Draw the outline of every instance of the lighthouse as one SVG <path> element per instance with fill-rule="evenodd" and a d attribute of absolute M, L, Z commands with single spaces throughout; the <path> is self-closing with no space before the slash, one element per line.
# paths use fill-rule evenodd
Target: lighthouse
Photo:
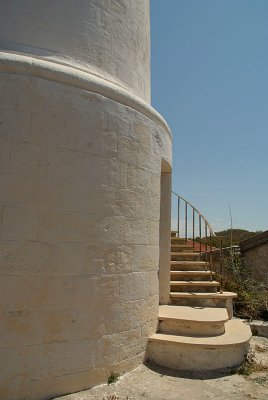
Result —
<path fill-rule="evenodd" d="M 150 5 L 148 0 L 60 0 L 54 1 L 0 0 L 0 247 L 1 301 L 0 398 L 7 400 L 40 400 L 78 391 L 105 382 L 112 372 L 121 374 L 134 368 L 146 360 L 147 338 L 156 332 L 159 303 L 166 304 L 169 297 L 169 241 L 170 227 L 171 135 L 165 120 L 150 106 Z"/>

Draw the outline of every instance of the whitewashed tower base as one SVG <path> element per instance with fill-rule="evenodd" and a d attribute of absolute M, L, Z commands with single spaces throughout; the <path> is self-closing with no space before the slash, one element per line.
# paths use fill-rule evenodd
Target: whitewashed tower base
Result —
<path fill-rule="evenodd" d="M 159 114 L 150 107 L 150 71 L 149 0 L 60 0 L 54 1 L 0 0 L 0 249 L 1 299 L 0 398 L 7 400 L 38 400 L 81 390 L 105 381 L 112 371 L 121 373 L 133 368 L 144 360 L 148 337 L 156 331 L 159 297 L 158 268 L 167 282 L 169 228 L 162 220 L 159 239 L 160 198 L 170 193 L 166 183 L 161 189 L 161 181 L 170 182 L 171 140 L 169 129 Z M 163 284 L 160 302 L 167 302 L 168 285 Z M 161 218 L 169 217 L 169 208 L 167 200 L 167 208 L 162 207 Z"/>

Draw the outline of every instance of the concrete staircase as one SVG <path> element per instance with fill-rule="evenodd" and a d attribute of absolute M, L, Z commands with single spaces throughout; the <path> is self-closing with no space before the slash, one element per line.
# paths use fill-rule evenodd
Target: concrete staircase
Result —
<path fill-rule="evenodd" d="M 193 251 L 192 246 L 185 244 L 185 240 L 177 238 L 175 233 L 171 234 L 171 260 L 170 305 L 159 306 L 159 327 L 158 332 L 149 338 L 148 356 L 150 360 L 160 365 L 178 370 L 199 371 L 214 371 L 239 366 L 244 360 L 247 353 L 251 336 L 250 328 L 239 320 L 232 319 L 233 315 L 232 299 L 236 297 L 236 293 L 218 291 L 219 283 L 214 280 L 214 274 L 209 271 L 207 263 L 200 260 L 199 254 Z"/>

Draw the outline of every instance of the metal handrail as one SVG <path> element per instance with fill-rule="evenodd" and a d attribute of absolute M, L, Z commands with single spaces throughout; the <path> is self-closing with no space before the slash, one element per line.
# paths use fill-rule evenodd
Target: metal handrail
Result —
<path fill-rule="evenodd" d="M 219 245 L 221 258 L 220 279 L 220 293 L 223 293 L 223 271 L 222 248 L 222 238 L 216 235 L 212 227 L 202 213 L 194 206 L 187 200 L 173 191 L 172 192 L 177 198 L 177 209 L 178 216 L 177 225 L 177 234 L 179 238 L 180 236 L 181 225 L 180 214 L 181 201 L 185 204 L 184 216 L 184 234 L 185 244 L 188 240 L 188 207 L 192 208 L 192 246 L 195 251 L 195 242 L 198 243 L 196 239 L 195 222 L 195 213 L 198 217 L 199 243 L 199 254 L 201 260 L 201 254 L 204 254 L 207 268 L 209 264 L 210 276 L 211 282 L 213 278 L 212 251 L 213 248 L 212 243 L 212 237 L 216 237 L 219 238 Z M 202 222 L 203 222 L 205 242 L 205 251 L 202 251 Z"/>
<path fill-rule="evenodd" d="M 195 207 L 187 200 L 173 191 L 170 192 L 172 193 L 190 206 L 194 211 L 198 213 L 198 214 L 203 220 L 206 224 L 210 231 L 212 235 L 212 236 L 216 236 L 216 235 L 213 230 L 213 229 L 207 220 L 197 208 Z"/>

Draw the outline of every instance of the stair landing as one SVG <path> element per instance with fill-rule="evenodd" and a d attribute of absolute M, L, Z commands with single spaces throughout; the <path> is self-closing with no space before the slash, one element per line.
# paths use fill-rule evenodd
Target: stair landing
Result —
<path fill-rule="evenodd" d="M 222 308 L 195 307 L 183 306 L 177 306 L 163 305 L 159 307 L 159 320 L 177 320 L 179 319 L 185 321 L 190 321 L 194 320 L 200 323 L 214 322 L 225 322 L 229 320 L 228 314 L 226 309 Z"/>

